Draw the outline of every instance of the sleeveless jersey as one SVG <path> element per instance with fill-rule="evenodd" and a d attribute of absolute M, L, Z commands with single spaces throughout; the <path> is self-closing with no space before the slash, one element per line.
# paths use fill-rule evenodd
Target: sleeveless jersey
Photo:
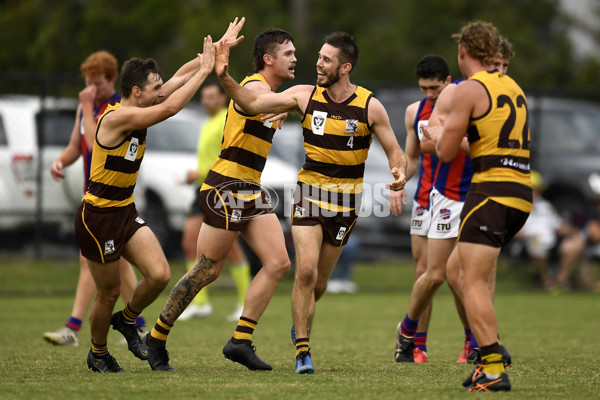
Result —
<path fill-rule="evenodd" d="M 299 182 L 320 191 L 319 199 L 306 199 L 322 208 L 337 212 L 354 211 L 360 204 L 365 164 L 372 139 L 371 127 L 368 122 L 368 104 L 373 96 L 372 92 L 358 86 L 355 92 L 342 103 L 336 103 L 331 100 L 324 88 L 316 86 L 307 105 L 302 122 L 306 160 L 298 176 Z"/>
<path fill-rule="evenodd" d="M 84 135 L 83 116 L 83 112 L 82 110 L 79 116 L 80 120 L 80 131 L 81 153 L 83 158 L 84 174 L 84 194 L 87 192 L 89 183 L 90 175 L 91 158 L 92 151 L 87 146 Z M 104 112 L 107 106 L 121 101 L 121 97 L 119 93 L 115 92 L 104 102 L 99 106 L 94 103 L 93 112 L 94 118 L 97 124 L 98 119 Z"/>
<path fill-rule="evenodd" d="M 231 182 L 242 181 L 260 186 L 260 180 L 272 142 L 275 131 L 276 123 L 261 122 L 260 115 L 248 115 L 236 109 L 233 101 L 230 101 L 226 119 L 221 152 L 208 173 L 200 191 L 208 190 Z M 256 73 L 245 78 L 239 85 L 244 86 L 247 82 L 257 81 L 267 82 L 262 75 Z"/>
<path fill-rule="evenodd" d="M 93 149 L 89 184 L 88 191 L 83 198 L 85 202 L 97 207 L 124 207 L 134 202 L 134 190 L 140 165 L 145 151 L 146 141 L 146 129 L 130 132 L 124 140 L 119 145 L 112 147 L 105 147 L 98 142 L 97 134 L 103 119 L 107 114 L 116 110 L 122 106 L 119 102 L 114 105 L 108 105 L 105 111 L 99 120 L 96 130 L 96 138 Z"/>
<path fill-rule="evenodd" d="M 435 174 L 439 161 L 437 155 L 429 153 L 420 152 L 419 178 L 417 184 L 417 188 L 413 199 L 420 205 L 426 209 L 429 209 L 429 200 Z M 419 132 L 422 124 L 427 123 L 432 112 L 433 108 L 430 102 L 426 97 L 420 101 L 414 122 L 414 132 L 417 137 L 417 139 L 420 143 Z"/>
<path fill-rule="evenodd" d="M 468 136 L 474 173 L 470 190 L 484 194 L 500 204 L 526 212 L 530 212 L 532 205 L 532 194 L 530 172 L 530 156 L 529 145 L 530 135 L 528 123 L 528 105 L 523 91 L 509 76 L 494 72 L 481 71 L 469 78 L 482 84 L 486 90 L 491 103 L 490 107 L 484 115 L 469 122 Z"/>

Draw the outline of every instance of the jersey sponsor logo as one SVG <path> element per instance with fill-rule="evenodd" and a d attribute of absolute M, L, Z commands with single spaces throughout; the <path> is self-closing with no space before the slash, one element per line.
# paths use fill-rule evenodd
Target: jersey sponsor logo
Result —
<path fill-rule="evenodd" d="M 115 250 L 114 240 L 111 239 L 106 241 L 104 247 L 104 253 L 105 255 L 110 254 L 112 254 Z"/>
<path fill-rule="evenodd" d="M 230 220 L 232 222 L 240 222 L 242 213 L 242 210 L 240 209 L 233 209 L 232 212 Z"/>
<path fill-rule="evenodd" d="M 135 137 L 131 139 L 128 149 L 124 157 L 126 160 L 131 161 L 135 161 L 137 157 L 138 150 L 139 144 L 139 139 Z"/>
<path fill-rule="evenodd" d="M 418 227 L 418 228 L 422 227 L 423 221 L 415 219 L 414 218 L 411 222 L 411 226 L 414 227 Z"/>
<path fill-rule="evenodd" d="M 440 209 L 439 220 L 446 220 L 450 219 L 452 213 L 450 209 L 442 208 L 444 209 Z"/>
<path fill-rule="evenodd" d="M 336 239 L 337 240 L 341 240 L 343 239 L 347 229 L 346 227 L 340 227 L 340 228 L 337 234 Z"/>
<path fill-rule="evenodd" d="M 345 130 L 346 133 L 357 133 L 358 131 L 358 120 L 356 119 L 351 119 L 349 120 L 345 120 L 346 125 Z"/>
<path fill-rule="evenodd" d="M 313 113 L 312 120 L 312 124 L 311 128 L 313 133 L 316 135 L 324 135 L 324 128 L 327 117 L 327 112 L 319 111 L 314 111 Z"/>
<path fill-rule="evenodd" d="M 136 222 L 140 224 L 144 224 L 146 222 L 139 216 L 138 215 L 135 219 L 135 223 Z"/>

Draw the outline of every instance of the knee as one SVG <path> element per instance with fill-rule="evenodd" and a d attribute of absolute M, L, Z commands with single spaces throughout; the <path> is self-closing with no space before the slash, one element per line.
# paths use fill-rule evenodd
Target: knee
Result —
<path fill-rule="evenodd" d="M 317 276 L 317 272 L 315 268 L 311 265 L 307 263 L 298 263 L 296 266 L 295 280 L 297 284 L 304 286 L 311 286 L 316 287 Z M 323 282 L 321 286 L 323 286 L 325 290 L 327 286 L 327 282 Z"/>
<path fill-rule="evenodd" d="M 167 286 L 170 280 L 171 276 L 170 269 L 168 264 L 165 259 L 165 261 L 161 263 L 159 267 L 153 270 L 149 275 L 145 277 L 146 280 L 150 286 L 158 288 L 163 289 Z"/>
<path fill-rule="evenodd" d="M 287 254 L 286 254 L 273 259 L 267 264 L 264 264 L 262 267 L 267 269 L 270 274 L 280 280 L 288 273 L 291 267 L 291 263 Z"/>
<path fill-rule="evenodd" d="M 120 295 L 120 285 L 116 284 L 109 287 L 101 288 L 97 288 L 96 301 L 103 304 L 110 305 L 115 305 Z"/>

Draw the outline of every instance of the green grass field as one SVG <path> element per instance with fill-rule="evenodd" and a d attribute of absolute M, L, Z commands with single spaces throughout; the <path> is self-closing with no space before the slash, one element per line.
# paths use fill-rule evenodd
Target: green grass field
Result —
<path fill-rule="evenodd" d="M 189 398 L 225 399 L 445 399 L 465 398 L 476 394 L 463 392 L 461 383 L 473 367 L 455 364 L 462 346 L 463 334 L 448 287 L 443 286 L 436 297 L 428 342 L 429 364 L 397 364 L 393 357 L 396 324 L 405 314 L 414 273 L 409 260 L 357 266 L 354 277 L 362 290 L 354 295 L 325 295 L 318 304 L 311 345 L 316 371 L 315 375 L 299 376 L 294 374 L 294 349 L 289 337 L 291 276 L 284 279 L 257 328 L 253 339 L 259 356 L 273 365 L 273 372 L 252 372 L 223 358 L 221 349 L 232 334 L 235 324 L 225 321 L 225 316 L 232 311 L 236 294 L 228 287 L 226 273 L 216 282 L 211 294 L 214 312 L 210 318 L 176 323 L 170 336 L 168 347 L 175 373 L 152 372 L 146 362 L 139 361 L 118 343 L 119 335 L 111 330 L 108 347 L 128 374 L 106 375 L 93 373 L 86 368 L 86 356 L 89 349 L 89 323 L 85 320 L 78 347 L 53 347 L 42 340 L 42 332 L 59 328 L 70 313 L 78 270 L 75 262 L 59 267 L 42 263 L 29 263 L 18 268 L 0 267 L 0 325 L 4 334 L 0 349 L 0 399 L 49 399 L 94 398 L 102 399 Z M 529 399 L 587 399 L 600 397 L 600 297 L 597 293 L 585 292 L 552 295 L 539 291 L 525 272 L 500 264 L 496 306 L 502 339 L 513 356 L 513 367 L 508 370 L 513 387 L 510 393 L 487 395 Z M 144 312 L 150 324 L 155 321 L 166 299 L 166 292 Z M 183 272 L 183 265 L 173 263 L 173 285 Z"/>

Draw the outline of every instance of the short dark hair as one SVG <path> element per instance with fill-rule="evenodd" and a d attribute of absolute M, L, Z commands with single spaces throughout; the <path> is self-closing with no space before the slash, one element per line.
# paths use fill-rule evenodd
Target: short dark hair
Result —
<path fill-rule="evenodd" d="M 268 28 L 257 35 L 254 42 L 253 51 L 253 60 L 255 72 L 261 71 L 265 65 L 263 57 L 266 53 L 273 56 L 277 46 L 289 42 L 294 43 L 293 37 L 287 31 L 277 28 Z"/>
<path fill-rule="evenodd" d="M 219 92 L 220 93 L 224 95 L 228 95 L 227 94 L 223 88 L 218 80 L 212 79 L 208 80 L 207 78 L 203 84 L 201 88 L 201 90 L 205 88 L 207 88 L 213 86 L 217 88 Z"/>
<path fill-rule="evenodd" d="M 143 88 L 147 81 L 149 74 L 153 73 L 159 75 L 160 73 L 156 62 L 153 58 L 144 59 L 136 58 L 135 57 L 126 61 L 123 65 L 121 71 L 120 79 L 122 98 L 128 98 L 131 94 L 133 87 L 136 86 Z"/>
<path fill-rule="evenodd" d="M 446 60 L 442 57 L 438 55 L 426 55 L 419 60 L 416 67 L 416 75 L 417 79 L 426 79 L 435 78 L 440 81 L 444 81 L 450 74 L 449 66 Z"/>
<path fill-rule="evenodd" d="M 325 43 L 337 48 L 339 52 L 338 58 L 341 64 L 350 63 L 352 67 L 350 72 L 354 71 L 358 63 L 360 51 L 355 39 L 353 36 L 346 32 L 336 31 L 326 36 Z"/>

